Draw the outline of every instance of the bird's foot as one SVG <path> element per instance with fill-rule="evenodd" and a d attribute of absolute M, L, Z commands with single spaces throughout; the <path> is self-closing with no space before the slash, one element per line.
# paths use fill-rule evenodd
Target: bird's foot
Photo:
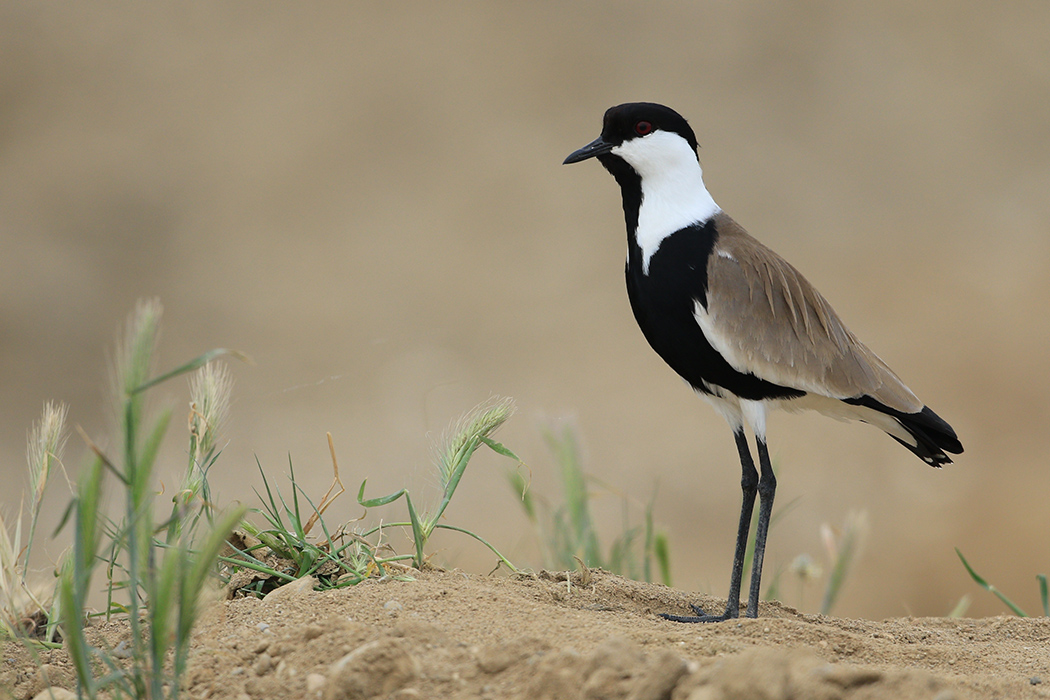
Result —
<path fill-rule="evenodd" d="M 731 615 L 732 611 L 728 609 L 723 613 L 719 615 L 706 614 L 703 609 L 696 605 L 689 604 L 695 614 L 694 616 L 682 616 L 665 613 L 660 613 L 659 616 L 670 621 L 682 623 L 699 623 L 720 622 L 737 617 L 737 615 Z"/>

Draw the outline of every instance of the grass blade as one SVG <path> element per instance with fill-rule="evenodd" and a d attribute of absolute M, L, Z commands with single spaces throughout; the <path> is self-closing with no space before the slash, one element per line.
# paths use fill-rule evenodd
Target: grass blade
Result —
<path fill-rule="evenodd" d="M 483 435 L 480 438 L 482 442 L 495 452 L 501 455 L 512 459 L 520 463 L 523 462 L 514 452 L 507 448 L 501 443 Z"/>
<path fill-rule="evenodd" d="M 485 546 L 497 556 L 502 564 L 509 568 L 511 572 L 518 573 L 518 568 L 516 567 L 489 542 L 475 533 L 466 529 L 442 523 L 435 526 L 438 529 L 444 529 L 462 533 L 468 535 L 481 543 Z"/>
<path fill-rule="evenodd" d="M 223 356 L 232 356 L 249 364 L 253 361 L 247 354 L 234 350 L 222 348 L 218 348 L 207 352 L 176 368 L 152 379 L 140 382 L 128 388 L 128 393 L 134 395 L 173 378 L 199 369 L 213 360 Z"/>
<path fill-rule="evenodd" d="M 559 437 L 552 432 L 544 433 L 549 447 L 555 456 L 555 461 L 560 465 L 566 512 L 573 541 L 569 555 L 582 553 L 585 564 L 590 567 L 603 567 L 603 562 L 589 509 L 590 496 L 582 466 L 576 436 L 568 425 Z M 574 565 L 568 560 L 567 569 Z"/>
<path fill-rule="evenodd" d="M 1021 617 L 1027 617 L 1027 614 L 1003 594 L 993 585 L 989 583 L 974 570 L 957 547 L 955 551 L 973 580 L 981 587 L 995 595 L 1017 615 Z"/>
<path fill-rule="evenodd" d="M 364 494 L 367 478 L 362 483 L 358 495 L 358 503 L 365 508 L 371 508 L 383 506 L 395 501 L 403 495 L 407 495 L 407 489 L 402 489 L 390 495 L 371 499 L 364 499 Z"/>
<path fill-rule="evenodd" d="M 857 512 L 851 511 L 847 516 L 839 542 L 834 542 L 829 538 L 826 544 L 831 545 L 831 555 L 832 567 L 829 579 L 827 583 L 821 605 L 821 613 L 826 615 L 830 613 L 843 587 L 851 566 L 856 558 L 868 529 L 866 512 L 862 511 Z M 830 527 L 827 532 L 830 537 Z"/>
<path fill-rule="evenodd" d="M 75 501 L 74 534 L 73 552 L 63 569 L 59 586 L 60 602 L 64 617 L 61 624 L 63 636 L 81 688 L 90 698 L 95 698 L 95 686 L 89 646 L 86 638 L 83 614 L 96 561 L 98 542 L 97 526 L 101 500 L 103 467 L 101 459 L 96 459 L 82 478 Z"/>
<path fill-rule="evenodd" d="M 189 648 L 190 634 L 197 617 L 200 596 L 209 574 L 214 571 L 221 550 L 231 532 L 243 518 L 247 510 L 243 505 L 231 509 L 218 519 L 200 550 L 191 557 L 184 555 L 180 557 L 184 565 L 183 578 L 179 592 L 179 609 L 176 624 L 175 665 L 174 674 L 176 679 L 180 678 L 185 669 Z"/>
<path fill-rule="evenodd" d="M 948 614 L 947 617 L 953 619 L 962 618 L 970 607 L 971 602 L 969 594 L 964 594 L 953 608 Z"/>
<path fill-rule="evenodd" d="M 670 559 L 670 550 L 668 536 L 664 533 L 657 533 L 655 538 L 653 551 L 658 564 L 662 583 L 667 586 L 672 586 Z"/>
<path fill-rule="evenodd" d="M 155 462 L 158 451 L 171 418 L 171 410 L 167 409 L 162 411 L 156 420 L 153 428 L 142 447 L 139 457 L 140 471 L 148 477 L 152 474 L 152 469 Z"/>

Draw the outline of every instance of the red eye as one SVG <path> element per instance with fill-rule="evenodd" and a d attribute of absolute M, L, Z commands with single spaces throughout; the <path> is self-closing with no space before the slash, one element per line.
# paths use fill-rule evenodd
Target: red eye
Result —
<path fill-rule="evenodd" d="M 639 121 L 635 126 L 635 131 L 639 136 L 643 136 L 647 135 L 652 132 L 652 124 L 647 121 Z"/>

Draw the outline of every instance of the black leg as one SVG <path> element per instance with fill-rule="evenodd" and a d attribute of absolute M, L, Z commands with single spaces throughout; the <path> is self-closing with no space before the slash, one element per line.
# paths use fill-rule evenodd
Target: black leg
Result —
<path fill-rule="evenodd" d="M 767 446 L 764 440 L 759 438 L 757 442 L 761 473 L 758 489 L 760 500 L 759 516 L 757 527 L 749 595 L 746 616 L 750 618 L 757 618 L 760 596 L 760 586 L 764 555 L 770 520 L 776 489 L 776 480 L 770 462 Z"/>
<path fill-rule="evenodd" d="M 757 492 L 761 489 L 761 483 L 742 428 L 736 431 L 734 435 L 741 463 L 742 475 L 741 482 L 742 502 L 729 595 L 725 612 L 720 615 L 709 615 L 697 606 L 692 606 L 696 616 L 678 616 L 664 613 L 659 616 L 671 621 L 692 623 L 721 621 L 739 617 L 739 609 L 744 561 L 751 519 Z M 765 540 L 760 512 L 758 536 Z M 756 549 L 756 561 L 758 568 L 752 570 L 760 572 L 761 560 Z M 753 599 L 757 610 L 757 598 L 753 593 L 749 603 L 748 611 L 750 617 L 750 604 Z M 754 590 L 757 579 L 752 575 L 752 590 Z M 767 499 L 763 496 L 762 503 L 763 508 Z M 771 507 L 772 496 L 768 499 Z M 763 467 L 763 480 L 766 471 Z"/>

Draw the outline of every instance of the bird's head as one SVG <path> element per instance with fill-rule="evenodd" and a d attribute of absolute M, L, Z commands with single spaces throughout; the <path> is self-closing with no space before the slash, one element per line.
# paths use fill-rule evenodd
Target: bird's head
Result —
<path fill-rule="evenodd" d="M 565 159 L 564 164 L 577 163 L 595 156 L 609 170 L 614 172 L 623 161 L 642 178 L 698 165 L 697 142 L 693 131 L 685 119 L 675 111 L 663 105 L 652 103 L 627 103 L 610 108 L 605 113 L 601 135 L 595 140 L 571 154 Z"/>

